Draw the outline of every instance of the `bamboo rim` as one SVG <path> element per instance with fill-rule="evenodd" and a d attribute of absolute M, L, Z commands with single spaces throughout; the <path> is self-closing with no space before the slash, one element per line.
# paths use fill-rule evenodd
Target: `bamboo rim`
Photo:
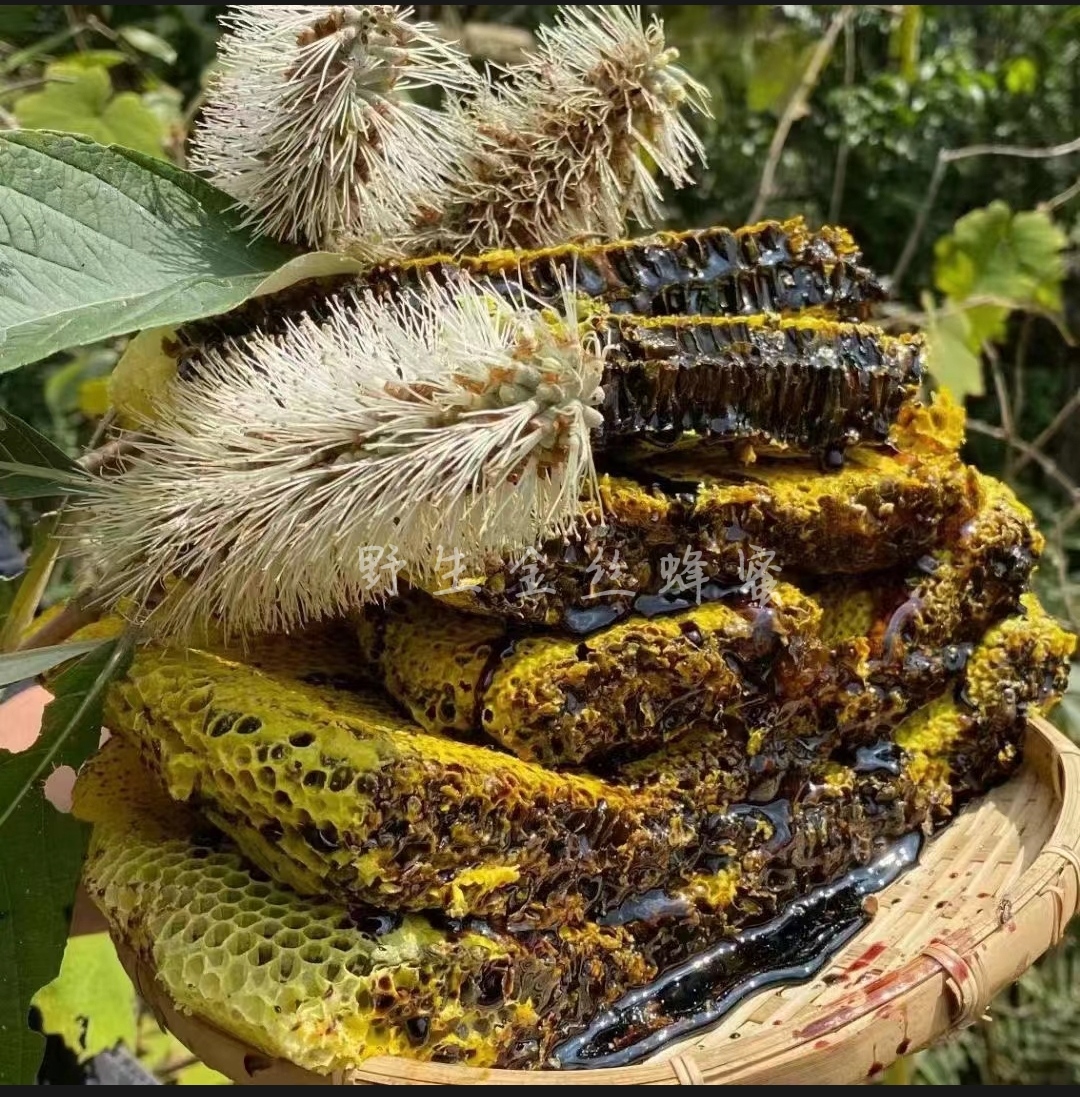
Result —
<path fill-rule="evenodd" d="M 192 1015 L 181 1013 L 166 997 L 150 966 L 119 942 L 117 952 L 140 992 L 164 1025 L 206 1063 L 241 1084 L 484 1085 L 849 1084 L 873 1078 L 892 1062 L 980 1019 L 993 997 L 1059 942 L 1080 901 L 1080 749 L 1042 718 L 1029 723 L 1024 764 L 1015 778 L 971 805 L 927 845 L 917 867 L 876 896 L 875 918 L 809 983 L 765 991 L 735 1009 L 715 1028 L 672 1046 L 640 1066 L 582 1071 L 521 1071 L 462 1067 L 388 1057 L 372 1058 L 355 1069 L 325 1077 L 270 1057 Z"/>

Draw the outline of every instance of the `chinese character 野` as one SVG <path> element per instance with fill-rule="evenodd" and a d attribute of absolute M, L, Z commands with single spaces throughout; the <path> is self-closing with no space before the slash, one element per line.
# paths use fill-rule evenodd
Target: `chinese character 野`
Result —
<path fill-rule="evenodd" d="M 519 588 L 515 596 L 520 600 L 526 597 L 535 596 L 546 593 L 555 593 L 555 588 L 545 584 L 545 576 L 541 568 L 546 567 L 548 562 L 546 557 L 533 547 L 529 547 L 522 556 L 511 564 L 511 570 L 515 575 L 520 571 Z"/>
<path fill-rule="evenodd" d="M 738 571 L 739 579 L 746 585 L 749 598 L 762 607 L 768 604 L 777 586 L 776 573 L 780 571 L 780 566 L 774 563 L 775 551 L 767 551 L 756 546 L 747 557 L 741 544 L 738 549 L 740 563 Z"/>
<path fill-rule="evenodd" d="M 590 593 L 584 596 L 585 601 L 609 595 L 634 595 L 634 591 L 618 587 L 629 570 L 628 566 L 621 560 L 619 549 L 615 547 L 610 561 L 605 565 L 603 561 L 603 547 L 600 546 L 586 568 L 586 573 L 590 575 Z M 597 590 L 597 586 L 604 582 L 605 575 L 609 577 L 609 581 L 614 585 L 609 589 Z"/>
<path fill-rule="evenodd" d="M 660 559 L 660 574 L 662 585 L 658 594 L 679 593 L 694 590 L 696 605 L 701 603 L 702 591 L 706 578 L 700 552 L 686 547 L 682 557 L 668 554 Z"/>
<path fill-rule="evenodd" d="M 404 567 L 404 561 L 397 556 L 397 546 L 362 546 L 360 550 L 359 569 L 363 587 L 380 590 L 393 595 L 398 595 L 398 575 Z M 382 572 L 389 572 L 389 581 L 379 579 Z"/>
<path fill-rule="evenodd" d="M 440 543 L 437 547 L 437 557 L 436 570 L 441 580 L 449 585 L 442 589 L 435 591 L 435 595 L 441 595 L 466 591 L 474 591 L 479 589 L 479 584 L 466 584 L 462 582 L 465 570 L 462 552 L 457 548 L 448 556 L 444 554 L 443 547 Z"/>

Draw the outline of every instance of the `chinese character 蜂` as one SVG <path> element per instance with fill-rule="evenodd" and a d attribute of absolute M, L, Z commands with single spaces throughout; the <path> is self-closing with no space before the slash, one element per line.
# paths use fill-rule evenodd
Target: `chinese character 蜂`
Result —
<path fill-rule="evenodd" d="M 658 593 L 683 593 L 691 589 L 695 591 L 695 602 L 700 605 L 702 596 L 702 590 L 706 579 L 700 551 L 691 549 L 687 545 L 681 558 L 670 554 L 660 558 L 660 568 L 662 585 Z"/>

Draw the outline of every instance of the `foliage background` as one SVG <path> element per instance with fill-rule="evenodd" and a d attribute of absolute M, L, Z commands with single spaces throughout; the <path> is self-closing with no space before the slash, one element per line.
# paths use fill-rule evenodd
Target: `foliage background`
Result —
<path fill-rule="evenodd" d="M 812 222 L 842 222 L 854 232 L 870 265 L 893 280 L 886 322 L 897 328 L 923 326 L 933 341 L 935 372 L 966 398 L 972 422 L 967 456 L 981 467 L 1011 481 L 1038 514 L 1050 544 L 1038 581 L 1048 605 L 1076 629 L 1080 623 L 1080 212 L 1080 6 L 664 6 L 668 39 L 713 94 L 714 117 L 702 126 L 710 162 L 698 186 L 670 194 L 669 222 L 684 227 L 802 213 Z M 219 5 L 56 6 L 16 5 L 0 8 L 0 127 L 66 128 L 183 163 L 185 139 L 213 65 Z M 1075 936 L 995 1004 L 992 1017 L 948 1046 L 915 1057 L 892 1080 L 931 1083 L 1075 1083 L 1080 1081 L 1080 939 Z M 124 344 L 118 340 L 56 355 L 27 370 L 0 376 L 0 405 L 41 429 L 72 454 L 88 442 L 105 407 L 104 381 Z M 475 28 L 477 52 L 501 59 L 516 48 L 507 28 L 531 29 L 552 15 L 553 6 L 420 6 L 420 15 L 452 29 Z M 75 989 L 50 1006 L 54 1032 L 94 1010 Z M 1080 736 L 1080 674 L 1060 719 Z M 36 511 L 27 502 L 15 514 L 24 542 Z M 96 1022 L 100 1031 L 128 1033 L 121 1019 Z M 1011 147 L 1044 150 L 1039 156 L 1008 154 Z M 62 578 L 49 593 L 54 600 L 65 593 Z"/>

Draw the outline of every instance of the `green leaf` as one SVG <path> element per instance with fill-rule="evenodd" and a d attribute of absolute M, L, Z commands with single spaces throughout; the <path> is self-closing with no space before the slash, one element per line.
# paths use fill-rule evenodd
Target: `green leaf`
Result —
<path fill-rule="evenodd" d="M 104 144 L 118 144 L 159 157 L 163 155 L 164 130 L 157 116 L 145 107 L 136 93 L 127 91 L 114 95 L 109 74 L 103 66 L 79 69 L 61 62 L 46 68 L 47 85 L 43 90 L 22 96 L 13 103 L 13 112 L 20 126 L 28 129 L 65 130 L 80 134 Z"/>
<path fill-rule="evenodd" d="M 37 676 L 60 664 L 88 653 L 101 645 L 101 640 L 90 640 L 9 652 L 0 654 L 0 687 Z"/>
<path fill-rule="evenodd" d="M 1014 215 L 1004 202 L 996 201 L 985 208 L 974 210 L 957 221 L 951 234 L 937 241 L 935 248 L 935 285 L 954 303 L 961 304 L 973 298 L 993 298 L 996 305 L 1018 309 L 1035 307 L 1056 311 L 1061 309 L 1061 286 L 1065 270 L 1063 251 L 1067 237 L 1045 211 L 1025 211 Z"/>
<path fill-rule="evenodd" d="M 292 257 L 295 252 L 241 230 L 229 197 L 192 174 L 141 154 L 69 135 L 11 130 L 0 137 L 0 374 L 58 351 L 147 327 L 178 323 L 226 311 L 243 301 L 267 276 Z"/>
<path fill-rule="evenodd" d="M 86 485 L 88 478 L 85 472 L 71 473 L 15 462 L 0 462 L 0 498 L 9 500 L 22 499 L 47 498 L 74 492 Z"/>
<path fill-rule="evenodd" d="M 57 976 L 67 939 L 72 905 L 85 851 L 87 832 L 85 825 L 53 808 L 44 798 L 43 783 L 55 767 L 66 765 L 78 768 L 95 748 L 99 739 L 103 694 L 109 682 L 127 669 L 134 641 L 128 634 L 99 645 L 56 679 L 54 700 L 45 708 L 41 735 L 33 747 L 19 754 L 0 753 L 0 941 L 0 1085 L 33 1084 L 44 1047 L 44 1039 L 27 1026 L 33 994 Z"/>
<path fill-rule="evenodd" d="M 950 311 L 934 312 L 928 293 L 922 301 L 928 315 L 924 330 L 927 341 L 927 368 L 938 384 L 948 388 L 956 399 L 962 402 L 966 396 L 983 394 L 983 376 L 981 358 L 971 350 L 972 329 L 971 321 L 966 311 L 959 309 Z"/>
<path fill-rule="evenodd" d="M 1038 68 L 1034 60 L 1026 56 L 1021 56 L 1009 60 L 1005 66 L 1004 79 L 1006 90 L 1013 95 L 1032 95 L 1036 91 L 1038 80 Z"/>
<path fill-rule="evenodd" d="M 815 43 L 808 42 L 799 28 L 793 27 L 764 40 L 754 47 L 752 66 L 746 85 L 746 107 L 752 112 L 770 111 L 779 115 L 800 81 Z"/>
<path fill-rule="evenodd" d="M 135 989 L 117 957 L 115 949 L 107 931 L 69 938 L 58 977 L 39 991 L 32 1000 L 40 1013 L 42 1031 L 61 1037 L 81 1063 L 122 1043 L 130 1048 L 135 1046 L 137 1035 Z"/>
<path fill-rule="evenodd" d="M 44 497 L 64 493 L 85 485 L 90 475 L 61 449 L 24 421 L 5 411 L 0 411 L 0 498 L 12 499 Z"/>
<path fill-rule="evenodd" d="M 10 413 L 0 410 L 0 460 L 37 466 L 64 471 L 81 471 L 74 460 L 46 437 L 24 421 Z"/>
<path fill-rule="evenodd" d="M 35 525 L 30 554 L 26 569 L 18 579 L 10 604 L 5 608 L 0 605 L 0 653 L 14 651 L 27 631 L 40 604 L 59 554 L 60 544 L 57 534 L 60 518 L 59 512 L 44 517 Z"/>

